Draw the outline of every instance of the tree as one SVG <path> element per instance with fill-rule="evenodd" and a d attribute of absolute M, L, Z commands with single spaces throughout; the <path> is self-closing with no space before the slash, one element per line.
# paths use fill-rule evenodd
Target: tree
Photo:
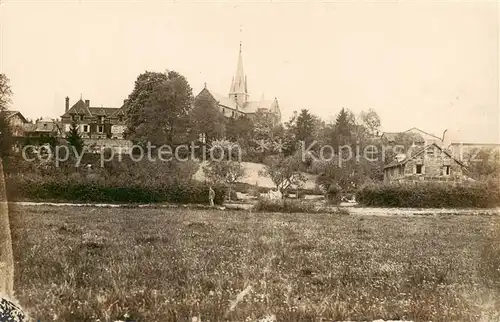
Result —
<path fill-rule="evenodd" d="M 5 74 L 0 74 L 0 157 L 3 158 L 11 154 L 13 142 L 12 128 L 7 118 L 6 112 L 10 106 L 12 93 L 9 80 Z"/>
<path fill-rule="evenodd" d="M 124 108 L 126 112 L 126 129 L 125 133 L 127 137 L 133 137 L 136 129 L 140 125 L 145 121 L 142 118 L 142 113 L 141 113 L 150 100 L 154 92 L 161 84 L 167 80 L 167 76 L 165 73 L 151 72 L 147 71 L 137 77 L 133 91 L 129 96 L 124 105 Z"/>
<path fill-rule="evenodd" d="M 207 180 L 213 184 L 223 184 L 228 186 L 229 200 L 231 200 L 232 186 L 245 176 L 245 171 L 239 160 L 234 160 L 239 146 L 232 142 L 222 139 L 224 140 L 216 140 L 212 142 L 211 154 L 214 158 L 209 160 L 208 165 L 203 170 Z"/>
<path fill-rule="evenodd" d="M 255 113 L 253 120 L 255 140 L 273 141 L 280 138 L 283 130 L 283 128 L 279 120 L 278 116 L 273 113 L 270 113 L 264 110 L 260 110 Z"/>
<path fill-rule="evenodd" d="M 189 114 L 191 125 L 193 138 L 196 139 L 201 134 L 205 134 L 205 142 L 209 144 L 213 140 L 223 138 L 226 131 L 226 119 L 219 110 L 216 102 L 208 98 L 199 98 L 194 101 L 193 108 Z"/>
<path fill-rule="evenodd" d="M 245 146 L 247 142 L 248 142 L 253 138 L 254 132 L 254 125 L 253 120 L 246 116 L 247 115 L 242 115 L 242 116 L 231 118 L 227 121 L 226 130 L 226 137 L 231 140 L 238 142 L 241 146 Z"/>
<path fill-rule="evenodd" d="M 483 180 L 489 178 L 500 178 L 500 151 L 497 149 L 486 149 L 476 148 L 471 150 L 464 153 L 464 161 L 467 166 L 468 170 L 468 175 L 474 179 L 479 180 Z"/>
<path fill-rule="evenodd" d="M 305 183 L 306 179 L 304 175 L 301 171 L 301 166 L 302 166 L 300 158 L 296 155 L 285 157 L 281 154 L 276 156 L 271 156 L 266 158 L 265 163 L 265 169 L 259 174 L 270 177 L 273 182 L 284 198 L 286 191 L 290 188 L 294 186 L 298 188 Z"/>
<path fill-rule="evenodd" d="M 380 118 L 377 113 L 373 109 L 369 109 L 368 112 L 361 112 L 359 118 L 363 127 L 370 136 L 377 136 L 379 132 L 381 124 Z"/>
<path fill-rule="evenodd" d="M 320 118 L 312 114 L 306 109 L 302 109 L 300 113 L 295 112 L 288 122 L 285 123 L 286 131 L 284 140 L 287 148 L 286 154 L 290 155 L 294 153 L 299 145 L 300 142 L 304 142 L 306 147 L 319 139 L 324 124 Z M 315 145 L 316 149 L 320 145 Z"/>
<path fill-rule="evenodd" d="M 83 149 L 84 145 L 84 142 L 79 132 L 78 127 L 78 125 L 74 120 L 71 124 L 70 129 L 68 133 L 66 138 L 70 146 L 74 147 L 75 150 L 80 154 Z"/>
<path fill-rule="evenodd" d="M 352 115 L 352 112 L 344 108 L 343 107 L 337 116 L 335 124 L 333 129 L 334 141 L 336 143 L 340 146 L 341 145 L 349 144 L 353 143 L 352 140 L 352 135 L 354 124 L 354 119 Z"/>
<path fill-rule="evenodd" d="M 0 111 L 4 111 L 7 110 L 11 102 L 12 91 L 10 85 L 10 81 L 8 77 L 4 74 L 0 72 Z"/>
<path fill-rule="evenodd" d="M 193 97 L 192 90 L 185 77 L 174 71 L 168 71 L 164 73 L 147 72 L 138 76 L 134 89 L 125 105 L 126 113 L 126 121 L 127 129 L 126 134 L 128 138 L 140 144 L 145 144 L 150 141 L 153 145 L 174 145 L 184 143 L 187 141 L 189 133 L 189 124 L 188 113 L 191 109 Z"/>
<path fill-rule="evenodd" d="M 249 153 L 258 157 L 258 162 L 262 162 L 268 155 L 275 155 L 283 152 L 287 147 L 283 146 L 285 130 L 278 116 L 273 113 L 270 113 L 264 110 L 258 110 L 253 117 L 253 143 Z"/>

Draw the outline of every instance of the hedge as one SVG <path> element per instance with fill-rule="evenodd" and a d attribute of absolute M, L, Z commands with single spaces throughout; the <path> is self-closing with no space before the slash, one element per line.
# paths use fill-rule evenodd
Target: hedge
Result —
<path fill-rule="evenodd" d="M 356 198 L 359 203 L 364 206 L 387 207 L 439 208 L 488 208 L 500 206 L 500 186 L 498 182 L 490 181 L 492 182 L 475 182 L 458 184 L 448 183 L 418 183 L 369 185 L 361 188 L 356 194 Z"/>
<path fill-rule="evenodd" d="M 84 180 L 72 180 L 68 178 L 36 177 L 10 176 L 6 178 L 8 201 L 15 201 L 25 200 L 36 201 L 82 202 L 121 203 L 153 203 L 166 202 L 184 204 L 208 204 L 208 188 L 206 184 L 195 182 L 175 184 L 152 184 L 131 182 L 119 184 L 115 182 Z M 223 204 L 226 191 L 224 187 L 213 187 L 216 193 L 214 202 L 219 205 Z"/>
<path fill-rule="evenodd" d="M 253 207 L 252 211 L 263 212 L 275 212 L 298 213 L 312 213 L 317 212 L 315 208 L 314 204 L 294 199 L 279 199 L 273 200 L 264 198 L 260 198 L 257 203 Z"/>

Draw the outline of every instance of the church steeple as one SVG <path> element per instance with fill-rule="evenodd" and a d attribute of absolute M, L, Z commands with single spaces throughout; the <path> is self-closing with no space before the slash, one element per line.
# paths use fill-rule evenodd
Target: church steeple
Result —
<path fill-rule="evenodd" d="M 229 94 L 229 97 L 234 100 L 237 104 L 241 106 L 248 101 L 247 82 L 246 76 L 244 72 L 242 54 L 242 43 L 240 42 L 238 61 L 237 65 L 236 72 L 233 77 L 233 78 Z"/>

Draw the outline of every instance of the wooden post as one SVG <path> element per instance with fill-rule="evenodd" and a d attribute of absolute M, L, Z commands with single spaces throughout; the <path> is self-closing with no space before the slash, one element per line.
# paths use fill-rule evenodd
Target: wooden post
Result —
<path fill-rule="evenodd" d="M 8 211 L 8 207 L 6 193 L 6 188 L 3 169 L 3 162 L 0 158 L 0 297 L 13 298 L 14 267 L 13 252 L 9 218 Z"/>

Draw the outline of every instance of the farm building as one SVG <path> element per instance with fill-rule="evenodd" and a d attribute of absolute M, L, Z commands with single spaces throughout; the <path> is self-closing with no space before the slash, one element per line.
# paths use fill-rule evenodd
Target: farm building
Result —
<path fill-rule="evenodd" d="M 408 150 L 406 154 L 400 154 L 396 156 L 396 159 L 384 167 L 384 182 L 419 181 L 460 181 L 468 179 L 465 175 L 466 169 L 463 163 L 454 158 L 435 143 L 432 143 L 424 147 L 414 146 Z"/>

